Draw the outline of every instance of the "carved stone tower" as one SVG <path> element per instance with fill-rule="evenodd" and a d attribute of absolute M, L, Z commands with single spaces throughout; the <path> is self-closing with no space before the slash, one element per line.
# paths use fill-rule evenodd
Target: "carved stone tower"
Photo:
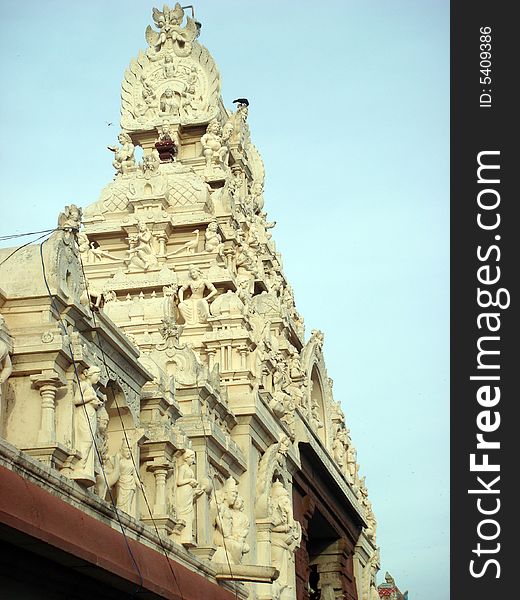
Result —
<path fill-rule="evenodd" d="M 83 210 L 83 229 L 76 234 L 77 252 L 83 268 L 84 306 L 116 333 L 149 378 L 123 422 L 113 402 L 105 401 L 106 424 L 97 426 L 99 432 L 108 431 L 103 464 L 113 475 L 95 489 L 102 502 L 109 502 L 109 487 L 118 485 L 118 507 L 131 519 L 154 529 L 173 547 L 189 553 L 192 568 L 220 579 L 246 583 L 249 598 L 286 600 L 312 597 L 372 600 L 379 561 L 375 540 L 375 522 L 364 482 L 359 476 L 355 450 L 339 402 L 335 402 L 323 355 L 324 334 L 314 329 L 308 339 L 272 235 L 273 226 L 264 210 L 264 165 L 251 139 L 248 123 L 249 101 L 241 97 L 232 112 L 223 105 L 219 72 L 208 51 L 197 41 L 200 27 L 177 3 L 174 8 L 153 9 L 154 26 L 146 29 L 147 50 L 131 60 L 121 86 L 121 129 L 117 145 L 110 146 L 116 173 L 97 201 Z M 94 484 L 95 472 L 91 467 L 88 475 L 67 474 L 83 489 Z M 86 369 L 84 390 L 95 397 L 96 377 Z M 127 426 L 132 428 L 132 448 L 119 447 Z M 119 387 L 124 388 L 124 375 L 118 372 Z M 132 473 L 132 457 L 139 472 Z"/>

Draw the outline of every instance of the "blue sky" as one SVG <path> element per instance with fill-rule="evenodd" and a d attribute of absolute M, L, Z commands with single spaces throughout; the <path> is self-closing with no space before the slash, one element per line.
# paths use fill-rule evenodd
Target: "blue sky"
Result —
<path fill-rule="evenodd" d="M 266 210 L 277 225 L 273 233 L 309 333 L 315 327 L 325 331 L 325 356 L 337 399 L 341 399 L 377 518 L 382 561 L 379 582 L 388 569 L 413 600 L 446 600 L 449 595 L 449 308 L 448 304 L 449 252 L 449 4 L 447 0 L 372 0 L 257 2 L 203 0 L 195 4 L 196 17 L 203 24 L 200 42 L 208 47 L 221 71 L 225 104 L 245 95 L 250 101 L 249 121 L 253 139 L 266 165 Z M 1 0 L 0 17 L 3 91 L 0 97 L 0 109 L 3 143 L 0 148 L 2 213 L 0 235 L 52 228 L 63 205 L 73 202 L 84 206 L 96 200 L 101 188 L 113 177 L 112 156 L 105 146 L 115 143 L 119 116 L 119 90 L 124 70 L 139 48 L 145 49 L 144 30 L 151 21 L 152 2 L 102 1 L 78 2 Z"/>

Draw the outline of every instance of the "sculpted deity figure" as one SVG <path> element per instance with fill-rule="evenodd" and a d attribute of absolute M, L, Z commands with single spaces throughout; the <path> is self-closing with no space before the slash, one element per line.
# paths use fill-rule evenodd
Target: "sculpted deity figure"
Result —
<path fill-rule="evenodd" d="M 193 524 L 195 512 L 194 507 L 195 502 L 204 492 L 203 487 L 197 482 L 193 468 L 195 461 L 195 453 L 192 449 L 187 449 L 179 460 L 181 464 L 178 464 L 176 482 L 176 508 L 178 517 L 186 522 L 185 528 L 180 532 L 180 539 L 181 543 L 193 544 Z"/>
<path fill-rule="evenodd" d="M 207 252 L 217 252 L 219 256 L 223 258 L 223 247 L 222 238 L 218 231 L 218 224 L 216 220 L 210 222 L 207 226 L 205 233 L 205 243 L 204 250 Z"/>
<path fill-rule="evenodd" d="M 249 238 L 256 238 L 259 245 L 268 244 L 272 236 L 272 234 L 267 230 L 274 228 L 276 225 L 276 221 L 271 222 L 267 222 L 266 217 L 266 213 L 262 212 L 258 214 L 251 213 L 249 217 Z"/>
<path fill-rule="evenodd" d="M 251 187 L 251 200 L 252 206 L 254 213 L 260 213 L 264 207 L 263 186 L 261 182 L 255 181 Z"/>
<path fill-rule="evenodd" d="M 273 583 L 279 598 L 285 589 L 292 586 L 291 559 L 295 549 L 299 546 L 301 539 L 301 525 L 293 519 L 292 502 L 288 492 L 280 481 L 275 481 L 272 486 L 271 495 L 272 522 L 271 535 L 271 557 L 272 565 L 279 569 L 280 573 L 279 578 Z"/>
<path fill-rule="evenodd" d="M 250 550 L 245 541 L 249 531 L 249 520 L 243 511 L 244 507 L 244 500 L 238 493 L 236 481 L 230 476 L 221 490 L 217 491 L 215 497 L 212 502 L 211 515 L 214 532 L 213 541 L 217 549 L 211 560 L 218 563 L 241 564 L 242 556 Z"/>
<path fill-rule="evenodd" d="M 175 66 L 173 63 L 173 56 L 170 54 L 166 54 L 164 58 L 164 60 L 163 75 L 165 79 L 170 79 L 174 77 L 175 75 Z"/>
<path fill-rule="evenodd" d="M 160 159 L 159 152 L 155 148 L 148 154 L 144 155 L 142 160 L 141 167 L 143 173 L 147 179 L 154 173 L 158 170 L 160 163 Z"/>
<path fill-rule="evenodd" d="M 115 484 L 117 497 L 116 502 L 117 508 L 131 515 L 135 516 L 136 509 L 135 508 L 136 492 L 139 480 L 133 458 L 130 449 L 124 439 L 121 447 L 115 458 L 115 471 L 114 475 L 117 479 Z"/>
<path fill-rule="evenodd" d="M 179 310 L 187 325 L 193 325 L 206 323 L 210 314 L 208 301 L 218 293 L 215 287 L 210 281 L 203 277 L 202 272 L 196 267 L 191 265 L 189 269 L 189 281 L 180 287 L 178 292 L 179 304 Z M 191 295 L 189 298 L 185 299 L 183 294 L 190 289 Z M 204 296 L 206 289 L 209 289 L 209 294 Z"/>
<path fill-rule="evenodd" d="M 171 88 L 167 88 L 160 98 L 160 111 L 161 115 L 179 115 L 180 100 L 178 96 Z"/>
<path fill-rule="evenodd" d="M 107 493 L 108 487 L 112 487 L 115 482 L 114 473 L 114 466 L 108 454 L 108 431 L 109 416 L 104 406 L 101 406 L 97 412 L 97 424 L 96 439 L 97 453 L 95 453 L 95 471 L 96 475 L 95 492 L 100 498 L 105 499 Z"/>
<path fill-rule="evenodd" d="M 238 248 L 235 257 L 235 263 L 237 274 L 237 278 L 240 282 L 245 279 L 249 281 L 249 291 L 253 294 L 254 286 L 254 279 L 260 275 L 259 260 L 253 253 L 247 244 L 243 241 L 242 237 L 238 231 L 237 234 Z"/>
<path fill-rule="evenodd" d="M 1 408 L 2 392 L 2 386 L 7 380 L 11 374 L 13 369 L 12 366 L 11 356 L 13 349 L 13 340 L 5 323 L 4 317 L 0 314 L 0 406 Z"/>
<path fill-rule="evenodd" d="M 342 471 L 345 472 L 347 455 L 348 434 L 344 428 L 340 428 L 337 432 L 335 436 L 332 444 L 332 448 L 333 456 L 336 462 Z"/>
<path fill-rule="evenodd" d="M 219 159 L 222 164 L 227 166 L 229 157 L 229 146 L 231 142 L 231 138 L 234 130 L 234 127 L 232 122 L 228 120 L 224 125 L 222 129 L 221 136 L 221 141 L 222 145 L 219 154 Z"/>
<path fill-rule="evenodd" d="M 141 93 L 142 99 L 136 106 L 136 116 L 143 120 L 150 114 L 154 114 L 158 106 L 156 100 L 156 96 L 153 90 L 148 88 L 144 86 Z"/>
<path fill-rule="evenodd" d="M 118 173 L 124 174 L 128 172 L 131 168 L 135 167 L 136 164 L 134 156 L 135 151 L 135 147 L 129 134 L 122 131 L 117 138 L 121 146 L 108 146 L 107 148 L 114 153 L 114 160 L 112 164 Z"/>
<path fill-rule="evenodd" d="M 74 433 L 75 447 L 81 454 L 81 458 L 73 469 L 72 478 L 88 487 L 95 483 L 95 456 L 94 441 L 97 431 L 97 411 L 104 405 L 105 397 L 96 391 L 95 385 L 99 382 L 101 371 L 98 366 L 94 365 L 84 370 L 80 377 L 80 383 L 75 390 L 74 399 L 75 410 L 74 415 Z"/>
<path fill-rule="evenodd" d="M 304 373 L 302 368 L 300 356 L 296 348 L 292 345 L 290 345 L 289 350 L 290 355 L 288 360 L 289 366 L 289 373 L 292 380 L 298 379 L 304 376 Z"/>
<path fill-rule="evenodd" d="M 203 109 L 204 102 L 202 97 L 194 84 L 189 84 L 181 96 L 182 102 L 182 110 L 185 115 L 189 117 L 194 116 Z"/>
<path fill-rule="evenodd" d="M 164 319 L 166 319 L 175 321 L 175 300 L 177 292 L 177 285 L 172 284 L 172 285 L 163 287 L 163 315 Z"/>
<path fill-rule="evenodd" d="M 178 2 L 173 9 L 169 9 L 167 5 L 164 5 L 163 11 L 153 8 L 152 13 L 153 19 L 160 32 L 154 32 L 150 26 L 147 27 L 145 34 L 146 39 L 149 45 L 158 53 L 165 47 L 173 49 L 176 55 L 181 56 L 187 56 L 191 53 L 192 47 L 191 42 L 199 35 L 199 29 L 195 21 L 188 16 L 185 28 L 181 28 L 181 24 L 184 17 L 184 11 Z"/>
<path fill-rule="evenodd" d="M 60 229 L 71 230 L 77 232 L 81 225 L 82 213 L 82 209 L 73 204 L 65 207 L 63 211 L 59 214 L 58 221 L 58 226 Z"/>
<path fill-rule="evenodd" d="M 126 259 L 127 265 L 134 264 L 142 268 L 146 271 L 151 267 L 157 265 L 157 256 L 152 244 L 153 236 L 145 222 L 140 221 L 138 224 L 138 231 L 128 238 L 129 242 L 128 258 Z"/>
<path fill-rule="evenodd" d="M 269 404 L 273 411 L 287 426 L 292 437 L 295 432 L 295 412 L 297 399 L 292 394 L 291 381 L 288 372 L 287 364 L 280 352 L 275 356 L 275 366 L 272 377 L 273 384 L 272 389 L 272 398 Z"/>
<path fill-rule="evenodd" d="M 249 519 L 245 513 L 244 499 L 238 494 L 234 503 L 231 507 L 233 527 L 232 528 L 232 536 L 239 546 L 241 555 L 239 558 L 241 559 L 243 554 L 249 553 L 250 548 L 246 541 L 249 531 L 250 524 Z"/>
<path fill-rule="evenodd" d="M 213 165 L 218 166 L 221 161 L 223 156 L 227 156 L 228 148 L 222 144 L 221 130 L 220 125 L 217 120 L 213 120 L 208 125 L 205 133 L 201 138 L 201 142 L 203 149 L 203 155 L 206 160 L 206 167 L 209 168 Z"/>

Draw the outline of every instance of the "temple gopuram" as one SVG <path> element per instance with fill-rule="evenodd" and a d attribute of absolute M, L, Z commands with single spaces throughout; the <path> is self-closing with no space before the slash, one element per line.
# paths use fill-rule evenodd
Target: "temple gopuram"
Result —
<path fill-rule="evenodd" d="M 121 84 L 121 131 L 106 155 L 113 162 L 114 177 L 88 207 L 77 207 L 71 198 L 58 217 L 56 229 L 40 243 L 0 250 L 0 539 L 2 553 L 1 597 L 35 599 L 95 598 L 303 600 L 378 600 L 376 577 L 380 562 L 374 515 L 339 399 L 335 398 L 324 360 L 324 334 L 317 329 L 307 333 L 284 269 L 264 199 L 264 166 L 248 126 L 249 99 L 237 98 L 232 109 L 223 105 L 220 74 L 208 50 L 199 43 L 200 24 L 179 5 L 154 10 L 145 32 L 147 47 L 131 59 Z"/>

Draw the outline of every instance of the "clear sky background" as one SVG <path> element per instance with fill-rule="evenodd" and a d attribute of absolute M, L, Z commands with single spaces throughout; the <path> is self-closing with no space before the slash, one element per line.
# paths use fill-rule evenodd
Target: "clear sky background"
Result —
<path fill-rule="evenodd" d="M 196 18 L 203 24 L 200 42 L 210 50 L 220 69 L 225 103 L 244 96 L 250 99 L 249 121 L 254 141 L 266 165 L 266 210 L 278 223 L 273 233 L 308 332 L 317 327 L 325 332 L 325 356 L 337 399 L 342 402 L 378 522 L 378 543 L 381 547 L 380 583 L 387 569 L 413 600 L 447 600 L 449 596 L 449 361 L 448 259 L 449 255 L 449 4 L 448 0 L 330 0 L 326 2 L 292 1 L 200 0 L 195 3 Z M 0 44 L 2 69 L 0 170 L 0 235 L 52 228 L 63 205 L 73 203 L 85 206 L 96 200 L 102 187 L 113 177 L 112 156 L 105 146 L 117 142 L 120 82 L 131 58 L 146 47 L 143 31 L 151 22 L 152 1 L 0 0 Z"/>

